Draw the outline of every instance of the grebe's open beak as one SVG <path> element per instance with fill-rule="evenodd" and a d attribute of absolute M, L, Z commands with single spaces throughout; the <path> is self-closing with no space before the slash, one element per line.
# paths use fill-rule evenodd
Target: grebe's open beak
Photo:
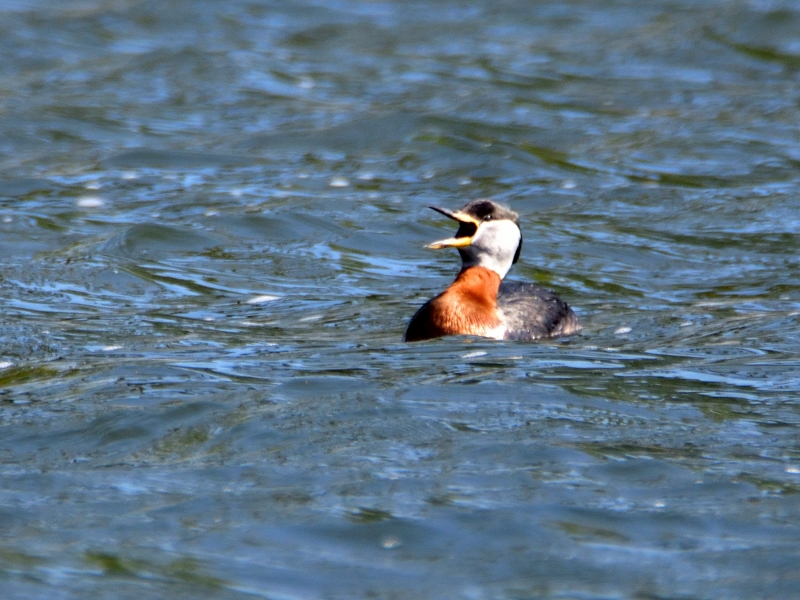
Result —
<path fill-rule="evenodd" d="M 480 221 L 468 214 L 458 211 L 451 211 L 440 207 L 428 206 L 432 209 L 460 223 L 458 231 L 454 237 L 436 241 L 426 246 L 428 248 L 435 249 L 439 249 L 451 247 L 463 247 L 471 245 L 473 238 L 477 232 Z"/>

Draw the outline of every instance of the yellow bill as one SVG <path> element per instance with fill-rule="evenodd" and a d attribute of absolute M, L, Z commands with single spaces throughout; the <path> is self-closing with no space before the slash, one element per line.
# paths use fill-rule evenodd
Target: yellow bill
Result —
<path fill-rule="evenodd" d="M 473 236 L 477 231 L 480 221 L 474 217 L 460 211 L 451 211 L 446 209 L 433 206 L 428 207 L 462 224 L 455 237 L 435 241 L 425 247 L 432 249 L 438 249 L 456 247 L 454 248 L 463 247 L 471 245 Z M 470 235 L 457 235 L 463 233 L 470 232 Z"/>

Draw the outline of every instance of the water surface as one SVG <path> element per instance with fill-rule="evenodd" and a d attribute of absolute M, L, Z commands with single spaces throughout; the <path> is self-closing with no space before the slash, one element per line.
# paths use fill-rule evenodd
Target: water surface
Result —
<path fill-rule="evenodd" d="M 800 531 L 798 197 L 800 190 L 800 11 L 791 1 L 546 2 L 152 2 L 15 0 L 0 7 L 0 475 L 0 590 L 6 598 L 502 598 L 629 599 L 788 598 L 800 594 Z M 547 284 L 574 306 L 585 326 L 581 336 L 532 344 L 453 338 L 406 346 L 399 340 L 416 307 L 449 284 L 458 267 L 455 254 L 425 250 L 425 243 L 452 234 L 452 225 L 425 206 L 455 207 L 488 196 L 519 211 L 526 245 L 510 277 Z"/>

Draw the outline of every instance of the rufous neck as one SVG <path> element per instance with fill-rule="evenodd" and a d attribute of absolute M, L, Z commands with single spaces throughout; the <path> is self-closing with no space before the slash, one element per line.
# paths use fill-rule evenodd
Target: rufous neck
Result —
<path fill-rule="evenodd" d="M 488 305 L 494 308 L 501 281 L 500 276 L 494 271 L 485 267 L 479 266 L 469 266 L 462 269 L 457 276 L 451 287 L 461 293 L 469 295 L 473 301 Z"/>

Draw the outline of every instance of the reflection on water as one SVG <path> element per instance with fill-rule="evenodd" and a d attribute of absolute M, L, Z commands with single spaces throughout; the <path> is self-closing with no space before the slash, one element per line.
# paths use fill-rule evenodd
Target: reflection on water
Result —
<path fill-rule="evenodd" d="M 0 523 L 0 587 L 3 597 L 348 598 L 789 598 L 798 590 L 800 459 L 798 452 L 798 215 L 800 12 L 789 2 L 507 3 L 336 2 L 126 3 L 86 0 L 68 6 L 33 0 L 0 6 L 0 291 Z M 526 247 L 510 276 L 550 286 L 575 307 L 585 327 L 580 336 L 531 344 L 453 338 L 406 346 L 399 339 L 415 309 L 451 281 L 457 256 L 430 252 L 422 246 L 450 231 L 425 205 L 457 206 L 483 195 L 508 204 L 521 214 Z"/>

